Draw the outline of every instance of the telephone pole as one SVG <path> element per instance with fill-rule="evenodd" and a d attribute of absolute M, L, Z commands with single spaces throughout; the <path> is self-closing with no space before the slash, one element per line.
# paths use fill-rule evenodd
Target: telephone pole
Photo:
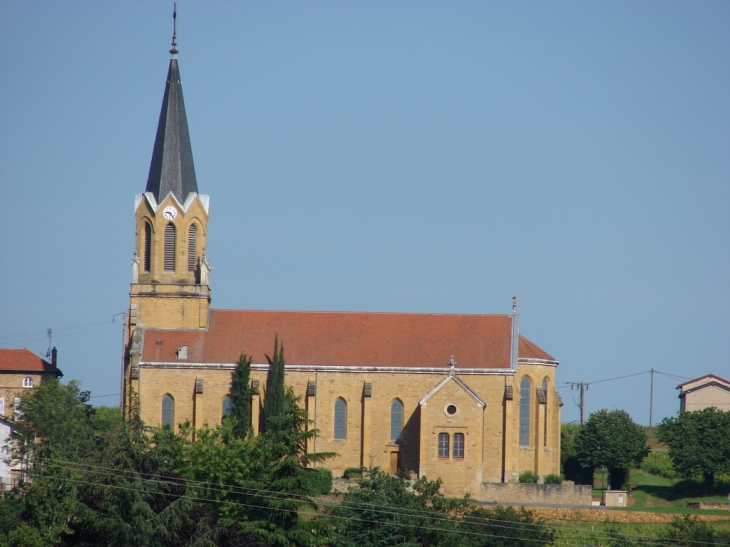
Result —
<path fill-rule="evenodd" d="M 653 396 L 654 374 L 654 370 L 652 367 L 651 371 L 650 394 L 650 406 L 649 427 L 651 428 L 653 424 Z"/>
<path fill-rule="evenodd" d="M 585 421 L 584 417 L 585 403 L 585 391 L 587 391 L 589 383 L 588 383 L 582 381 L 578 382 L 571 382 L 571 390 L 576 387 L 580 390 L 580 401 L 579 405 L 580 413 L 580 425 L 582 426 Z"/>

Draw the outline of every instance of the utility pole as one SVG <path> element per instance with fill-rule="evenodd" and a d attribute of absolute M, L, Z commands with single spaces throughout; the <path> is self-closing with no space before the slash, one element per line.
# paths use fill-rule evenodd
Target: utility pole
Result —
<path fill-rule="evenodd" d="M 580 413 L 580 425 L 582 426 L 585 422 L 584 418 L 585 402 L 585 392 L 587 390 L 589 383 L 581 381 L 579 382 L 571 382 L 571 391 L 575 386 L 580 390 L 580 401 L 579 405 Z"/>
<path fill-rule="evenodd" d="M 649 427 L 651 428 L 653 424 L 653 394 L 654 374 L 654 370 L 652 367 L 651 371 L 650 394 L 650 406 Z"/>

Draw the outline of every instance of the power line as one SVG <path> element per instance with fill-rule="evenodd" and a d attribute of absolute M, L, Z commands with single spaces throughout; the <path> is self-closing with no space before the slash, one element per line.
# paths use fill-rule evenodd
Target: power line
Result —
<path fill-rule="evenodd" d="M 105 328 L 116 328 L 124 324 L 116 322 L 113 317 L 111 321 L 103 321 L 85 324 L 64 327 L 52 328 L 54 337 L 61 336 L 65 336 L 95 332 L 99 330 L 106 330 L 101 326 L 108 326 Z M 31 331 L 23 333 L 6 334 L 0 335 L 0 341 L 16 339 L 34 340 L 39 339 L 44 339 L 48 338 L 48 329 L 43 330 Z M 78 332 L 70 332 L 72 331 L 80 331 Z"/>
<path fill-rule="evenodd" d="M 242 506 L 274 511 L 297 513 L 302 515 L 314 517 L 319 516 L 318 513 L 303 511 L 299 509 L 288 509 L 281 507 L 274 507 L 249 504 L 241 502 L 210 499 L 193 495 L 188 497 L 196 500 L 217 503 Z M 507 536 L 499 536 L 492 534 L 486 534 L 456 529 L 450 529 L 431 526 L 423 526 L 401 522 L 397 522 L 397 526 L 419 529 L 423 529 L 433 531 L 440 531 L 457 534 L 484 537 L 489 537 L 505 539 L 514 539 L 513 537 Z M 136 488 L 85 481 L 75 479 L 55 477 L 48 475 L 37 474 L 36 476 L 67 482 L 71 482 L 107 488 L 115 488 L 130 491 L 134 491 L 152 494 L 159 494 L 157 492 Z M 381 521 L 351 517 L 345 517 L 334 515 L 328 515 L 328 518 L 365 522 L 369 523 L 380 524 Z M 520 538 L 526 541 L 532 541 L 540 543 L 552 543 L 551 541 L 531 538 Z M 166 496 L 175 497 L 179 499 L 188 495 L 169 493 L 162 494 Z M 174 483 L 168 483 L 167 484 L 174 485 Z"/>
<path fill-rule="evenodd" d="M 310 497 L 256 488 L 244 487 L 206 482 L 189 479 L 182 479 L 189 487 L 188 483 L 203 485 L 199 488 L 231 494 L 255 496 L 281 501 L 311 502 Z M 158 479 L 146 479 L 137 472 L 111 468 L 90 464 L 43 458 L 37 458 L 43 461 L 52 462 L 45 465 L 71 471 L 80 472 L 85 471 L 102 475 L 112 476 L 124 479 L 138 479 L 142 481 L 171 485 L 175 483 Z M 393 506 L 386 506 L 364 502 L 344 502 L 338 503 L 332 502 L 321 503 L 324 506 L 330 505 L 357 508 L 363 506 L 371 506 L 376 508 L 371 511 L 398 516 L 414 516 L 425 515 L 432 520 L 443 521 L 452 521 L 447 518 L 433 516 L 432 512 L 414 509 L 405 509 Z M 466 520 L 467 523 L 486 526 L 485 521 L 498 522 L 514 525 L 514 522 L 486 517 L 462 517 L 462 519 L 476 520 L 477 522 L 470 522 Z M 509 529 L 521 529 L 525 526 L 542 526 L 538 523 L 522 523 L 521 527 L 499 525 L 493 524 L 497 527 Z M 543 524 L 543 526 L 557 530 L 565 531 L 566 527 Z M 655 545 L 657 542 L 649 540 L 641 542 Z M 103 471 L 90 470 L 81 468 L 91 468 L 100 469 Z M 216 488 L 216 486 L 227 486 L 228 489 Z M 572 519 L 561 519 L 570 522 L 578 522 Z M 385 511 L 382 507 L 387 507 L 391 511 Z M 636 534 L 637 537 L 651 537 Z M 124 476 L 131 473 L 132 477 Z M 580 522 L 587 522 L 581 518 Z M 598 536 L 603 536 L 599 532 Z"/>
<path fill-rule="evenodd" d="M 89 399 L 98 398 L 102 398 L 116 396 L 120 395 L 120 393 L 114 393 L 116 394 L 111 394 L 94 396 L 90 396 Z"/>

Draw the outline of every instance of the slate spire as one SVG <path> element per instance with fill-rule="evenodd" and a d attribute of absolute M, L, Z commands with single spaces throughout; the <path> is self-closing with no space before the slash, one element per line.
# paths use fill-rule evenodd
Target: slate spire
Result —
<path fill-rule="evenodd" d="M 146 192 L 153 193 L 158 204 L 171 192 L 182 205 L 190 192 L 198 192 L 184 103 L 177 58 L 176 37 L 176 9 L 173 14 L 174 26 L 171 55 L 166 84 L 147 183 Z"/>

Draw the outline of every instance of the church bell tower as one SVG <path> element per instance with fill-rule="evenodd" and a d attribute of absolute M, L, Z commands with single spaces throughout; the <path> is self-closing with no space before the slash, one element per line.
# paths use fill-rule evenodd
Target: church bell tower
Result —
<path fill-rule="evenodd" d="M 169 68 L 145 192 L 135 196 L 136 242 L 132 263 L 132 277 L 128 323 L 130 343 L 136 329 L 154 328 L 197 329 L 207 328 L 210 299 L 209 275 L 211 266 L 205 253 L 209 212 L 209 197 L 198 192 L 177 57 L 176 30 L 174 28 Z"/>

